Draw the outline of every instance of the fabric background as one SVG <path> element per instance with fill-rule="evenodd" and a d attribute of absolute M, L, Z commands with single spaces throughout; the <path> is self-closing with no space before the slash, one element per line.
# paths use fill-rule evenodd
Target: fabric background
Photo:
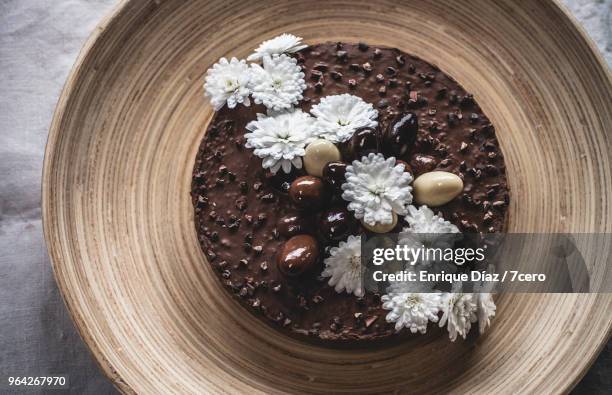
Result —
<path fill-rule="evenodd" d="M 40 207 L 43 154 L 52 113 L 64 82 L 82 44 L 101 18 L 113 8 L 115 0 L 0 0 L 0 380 L 10 375 L 30 375 L 69 374 L 71 393 L 115 394 L 114 388 L 103 376 L 76 332 L 56 287 L 43 239 Z M 604 54 L 608 64 L 612 64 L 612 45 L 611 22 L 612 0 L 563 0 L 581 22 Z M 608 344 L 594 366 L 576 389 L 575 393 L 612 393 L 612 345 Z"/>

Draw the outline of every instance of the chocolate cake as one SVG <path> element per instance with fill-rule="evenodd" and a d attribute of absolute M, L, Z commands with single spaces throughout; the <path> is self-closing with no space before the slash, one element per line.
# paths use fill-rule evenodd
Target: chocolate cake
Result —
<path fill-rule="evenodd" d="M 509 196 L 503 156 L 495 135 L 495 129 L 472 96 L 452 78 L 430 63 L 396 49 L 364 44 L 325 43 L 305 47 L 289 54 L 302 69 L 305 88 L 295 107 L 307 113 L 326 96 L 350 94 L 370 103 L 377 114 L 377 127 L 361 127 L 346 141 L 334 142 L 342 157 L 325 166 L 321 174 L 309 174 L 306 159 L 303 166 L 292 166 L 287 174 L 282 167 L 273 173 L 246 143 L 247 124 L 259 118 L 257 114 L 274 114 L 274 110 L 261 104 L 222 106 L 216 113 L 208 126 L 196 158 L 191 192 L 195 211 L 195 224 L 200 244 L 210 264 L 227 290 L 249 310 L 287 334 L 330 342 L 366 342 L 399 336 L 394 324 L 384 319 L 390 311 L 383 309 L 380 294 L 366 292 L 361 296 L 348 292 L 337 292 L 322 275 L 329 252 L 349 236 L 363 234 L 371 228 L 347 209 L 348 201 L 342 197 L 346 166 L 365 155 L 376 153 L 395 158 L 415 178 L 435 170 L 457 175 L 463 186 L 457 196 L 433 209 L 463 232 L 500 233 L 504 228 Z M 384 231 L 399 232 L 407 222 L 395 219 Z"/>

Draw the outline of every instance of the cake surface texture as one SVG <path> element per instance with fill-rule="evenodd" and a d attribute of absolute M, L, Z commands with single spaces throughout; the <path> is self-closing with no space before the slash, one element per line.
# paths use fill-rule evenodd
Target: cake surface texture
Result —
<path fill-rule="evenodd" d="M 347 237 L 363 234 L 372 228 L 354 216 L 355 211 L 347 208 L 346 187 L 333 184 L 335 169 L 320 170 L 305 157 L 299 165 L 286 163 L 275 171 L 262 167 L 262 160 L 247 143 L 248 124 L 258 119 L 258 113 L 270 116 L 276 111 L 254 99 L 249 105 L 223 106 L 217 111 L 208 125 L 196 158 L 191 189 L 197 235 L 208 262 L 226 289 L 254 314 L 290 336 L 332 343 L 361 343 L 410 335 L 410 331 L 396 331 L 396 323 L 387 321 L 388 309 L 383 308 L 384 295 L 368 292 L 338 292 L 322 274 L 332 249 L 347 241 Z M 509 195 L 504 160 L 493 126 L 473 97 L 453 79 L 428 62 L 396 49 L 364 44 L 324 43 L 309 46 L 288 54 L 302 70 L 305 87 L 295 107 L 309 114 L 325 97 L 347 94 L 360 98 L 377 112 L 375 134 L 351 135 L 346 141 L 334 141 L 340 156 L 337 161 L 347 164 L 373 153 L 393 157 L 405 165 L 413 180 L 424 174 L 439 171 L 455 175 L 462 188 L 452 200 L 431 209 L 462 232 L 492 233 L 504 231 Z M 383 135 L 400 122 L 415 122 L 415 135 L 412 142 Z M 291 250 L 294 242 L 307 251 L 308 266 L 301 270 L 302 261 L 288 263 L 287 250 Z M 388 227 L 387 231 L 400 232 L 407 224 L 403 217 L 393 215 L 393 222 L 375 225 Z M 321 155 L 329 155 L 324 140 L 317 152 Z M 293 276 L 290 270 L 299 270 L 299 276 Z M 282 166 L 290 166 L 287 174 Z"/>

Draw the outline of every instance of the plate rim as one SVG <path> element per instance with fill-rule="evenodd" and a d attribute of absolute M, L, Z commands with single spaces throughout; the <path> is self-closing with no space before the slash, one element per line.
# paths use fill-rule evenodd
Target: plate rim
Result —
<path fill-rule="evenodd" d="M 50 180 L 52 171 L 51 166 L 54 156 L 57 142 L 61 135 L 61 124 L 66 114 L 68 99 L 74 92 L 75 85 L 82 75 L 82 66 L 92 54 L 92 50 L 100 37 L 106 33 L 128 10 L 131 5 L 137 6 L 138 0 L 120 0 L 117 4 L 100 20 L 81 48 L 70 70 L 57 101 L 49 129 L 44 153 L 41 188 L 41 202 L 43 231 L 44 239 L 52 268 L 54 278 L 65 306 L 77 332 L 89 350 L 94 360 L 106 378 L 122 393 L 137 393 L 127 382 L 126 383 L 105 357 L 101 349 L 96 342 L 90 335 L 90 331 L 78 313 L 77 302 L 71 299 L 69 287 L 60 275 L 62 260 L 67 252 L 56 247 L 58 238 L 51 223 L 54 214 L 51 200 Z M 557 8 L 564 17 L 568 19 L 582 41 L 587 45 L 597 64 L 603 70 L 612 86 L 612 71 L 595 43 L 577 19 L 560 0 L 548 0 L 550 4 Z M 612 318 L 608 326 L 607 335 L 603 334 L 602 340 L 595 349 L 591 350 L 591 357 L 585 362 L 580 370 L 574 370 L 574 379 L 566 382 L 566 386 L 562 390 L 565 394 L 572 390 L 586 374 L 612 336 Z"/>

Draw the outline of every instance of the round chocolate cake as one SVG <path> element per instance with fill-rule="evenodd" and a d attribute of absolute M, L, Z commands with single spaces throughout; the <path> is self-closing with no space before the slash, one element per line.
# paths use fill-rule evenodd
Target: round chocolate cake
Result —
<path fill-rule="evenodd" d="M 330 285 L 330 277 L 324 275 L 326 259 L 339 244 L 366 232 L 400 232 L 406 225 L 405 219 L 392 212 L 393 220 L 369 224 L 352 209 L 346 199 L 345 173 L 353 161 L 375 155 L 395 158 L 395 166 L 400 165 L 411 175 L 415 208 L 431 200 L 434 211 L 462 232 L 490 233 L 503 231 L 509 199 L 504 160 L 492 125 L 472 96 L 453 79 L 431 64 L 396 49 L 370 46 L 366 44 L 326 43 L 301 48 L 288 54 L 301 69 L 304 88 L 295 108 L 305 113 L 317 113 L 312 109 L 326 97 L 346 94 L 362 99 L 377 114 L 375 123 L 357 128 L 348 138 L 310 141 L 301 154 L 303 160 L 293 160 L 271 165 L 253 150 L 245 135 L 254 129 L 247 124 L 279 111 L 254 94 L 254 103 L 241 102 L 219 108 L 209 125 L 198 152 L 193 174 L 192 191 L 197 234 L 208 261 L 230 294 L 239 299 L 248 310 L 288 334 L 333 342 L 369 341 L 397 336 L 396 325 L 386 319 L 389 311 L 383 308 L 384 295 L 368 292 L 355 292 Z M 446 177 L 460 186 L 448 200 L 426 197 L 427 191 L 418 190 L 419 176 Z"/>

